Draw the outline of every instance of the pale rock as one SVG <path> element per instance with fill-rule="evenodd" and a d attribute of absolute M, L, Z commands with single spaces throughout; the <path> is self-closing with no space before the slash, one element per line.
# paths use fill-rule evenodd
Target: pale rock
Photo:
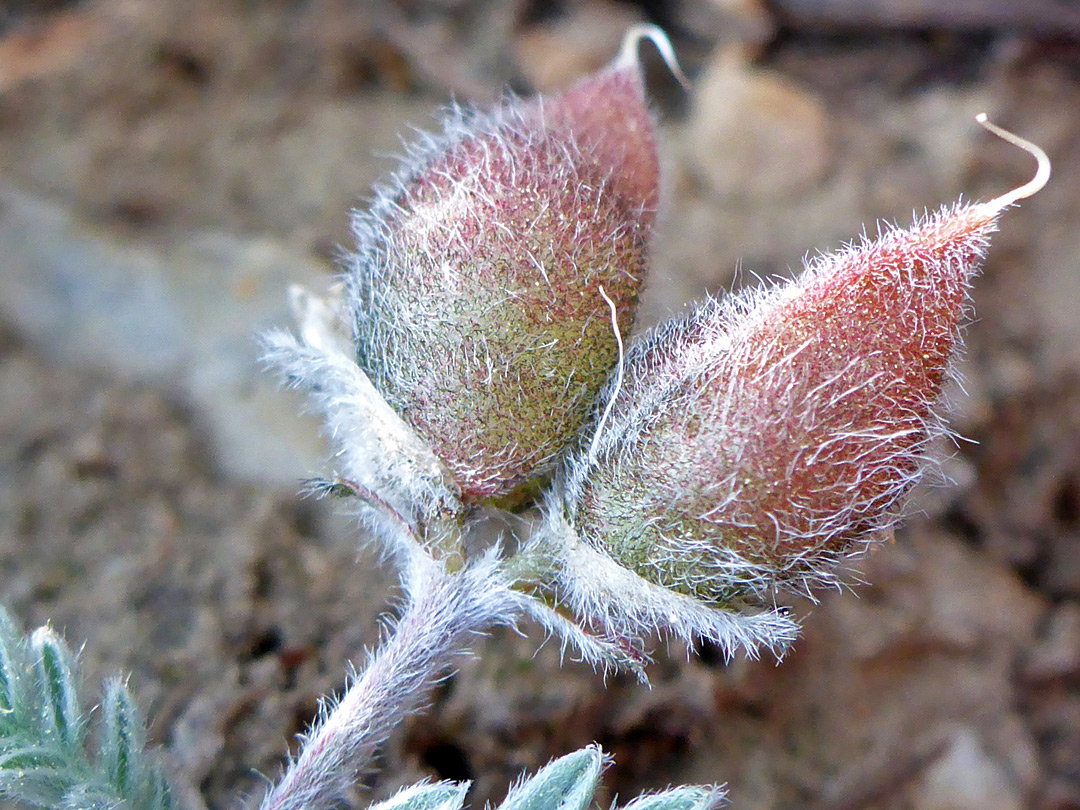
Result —
<path fill-rule="evenodd" d="M 683 134 L 682 145 L 685 161 L 693 175 L 717 196 L 763 201 L 803 193 L 821 182 L 829 167 L 831 151 L 829 118 L 821 101 L 807 89 L 776 73 L 758 69 L 746 63 L 738 48 L 719 50 L 695 86 L 692 113 Z"/>
<path fill-rule="evenodd" d="M 628 6 L 602 0 L 592 0 L 573 7 L 568 14 L 560 15 L 556 20 L 536 24 L 523 29 L 514 43 L 514 54 L 518 68 L 534 90 L 543 93 L 564 89 L 580 77 L 604 67 L 617 54 L 627 29 L 643 19 Z"/>
<path fill-rule="evenodd" d="M 927 769 L 913 792 L 913 809 L 918 810 L 1022 810 L 1025 806 L 1019 789 L 1004 767 L 987 753 L 975 731 L 966 727 L 960 729 L 952 736 L 943 754 Z"/>
<path fill-rule="evenodd" d="M 1024 670 L 1025 678 L 1035 681 L 1041 681 L 1074 676 L 1080 673 L 1080 604 L 1073 602 L 1064 602 L 1051 613 L 1045 630 L 1037 645 L 1032 649 Z"/>
<path fill-rule="evenodd" d="M 51 361 L 89 369 L 129 382 L 143 382 L 162 388 L 195 409 L 201 422 L 209 428 L 217 463 L 228 474 L 258 484 L 295 488 L 296 481 L 321 469 L 326 447 L 313 422 L 299 419 L 300 401 L 280 390 L 276 380 L 260 366 L 258 335 L 271 328 L 291 326 L 286 295 L 290 282 L 317 288 L 328 280 L 315 259 L 269 237 L 244 238 L 220 232 L 194 231 L 151 240 L 126 239 L 94 228 L 60 206 L 10 186 L 0 185 L 0 248 L 4 256 L 4 272 L 0 274 L 0 316 Z"/>

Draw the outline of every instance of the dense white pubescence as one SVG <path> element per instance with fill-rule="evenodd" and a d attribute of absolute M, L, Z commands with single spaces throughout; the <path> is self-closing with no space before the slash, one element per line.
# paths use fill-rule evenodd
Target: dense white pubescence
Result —
<path fill-rule="evenodd" d="M 718 785 L 685 785 L 639 796 L 627 804 L 622 806 L 620 810 L 690 810 L 719 810 L 726 805 L 726 796 L 724 788 Z"/>
<path fill-rule="evenodd" d="M 312 339 L 310 329 L 301 327 L 302 340 L 283 332 L 267 334 L 265 360 L 281 372 L 290 386 L 307 391 L 314 407 L 324 420 L 324 428 L 334 444 L 343 475 L 380 498 L 412 526 L 420 520 L 445 512 L 454 513 L 461 508 L 448 473 L 423 440 L 392 410 L 352 358 L 334 348 L 333 341 Z M 400 536 L 401 526 L 390 525 L 381 535 L 388 539 Z"/>
<path fill-rule="evenodd" d="M 388 799 L 369 806 L 367 810 L 459 810 L 463 807 L 471 782 L 456 782 L 443 781 L 435 783 L 423 782 L 404 787 Z"/>
<path fill-rule="evenodd" d="M 602 772 L 613 760 L 594 744 L 573 753 L 554 759 L 532 776 L 522 775 L 511 786 L 505 799 L 498 810 L 586 810 L 592 805 Z"/>
<path fill-rule="evenodd" d="M 545 585 L 559 605 L 569 609 L 588 627 L 632 649 L 643 649 L 646 637 L 653 634 L 680 639 L 691 645 L 701 640 L 712 642 L 728 659 L 740 648 L 753 658 L 763 646 L 780 656 L 798 635 L 798 626 L 785 609 L 723 609 L 648 581 L 616 562 L 602 550 L 582 541 L 567 521 L 554 495 L 548 505 L 545 524 L 534 540 L 543 553 L 550 553 L 557 562 Z M 577 643 L 572 635 L 563 635 L 570 644 Z"/>
<path fill-rule="evenodd" d="M 812 598 L 815 587 L 835 585 L 844 562 L 860 553 L 900 519 L 903 495 L 919 480 L 932 460 L 924 458 L 927 445 L 945 431 L 926 401 L 914 427 L 910 422 L 900 428 L 891 418 L 832 422 L 830 438 L 811 447 L 797 439 L 818 430 L 820 413 L 878 383 L 892 384 L 872 376 L 853 386 L 843 384 L 849 370 L 863 361 L 857 358 L 810 389 L 789 375 L 802 346 L 785 352 L 765 373 L 773 382 L 732 374 L 723 400 L 738 403 L 738 413 L 728 412 L 723 401 L 707 411 L 696 410 L 698 418 L 714 427 L 683 463 L 689 468 L 718 471 L 711 480 L 683 482 L 688 493 L 671 493 L 672 507 L 692 509 L 687 515 L 697 527 L 715 527 L 715 534 L 696 535 L 692 532 L 662 532 L 649 562 L 671 586 L 698 593 L 718 589 L 717 583 L 729 583 L 731 592 L 765 598 L 778 587 L 801 591 Z M 790 477 L 799 468 L 828 465 L 834 475 L 828 483 L 830 507 L 822 511 L 820 490 L 793 492 L 782 504 L 766 507 L 759 502 L 761 477 L 756 470 L 764 437 L 785 437 L 790 451 L 785 473 Z M 723 544 L 722 533 L 756 535 L 765 517 L 773 530 L 760 541 L 763 547 L 785 547 L 784 555 L 759 563 L 746 554 L 744 549 Z M 723 352 L 724 370 L 756 366 L 761 356 L 777 357 L 772 346 L 735 342 Z M 642 472 L 629 463 L 610 473 L 615 487 L 640 482 Z M 670 402 L 671 411 L 692 414 L 701 401 L 693 389 Z M 716 358 L 705 353 L 688 374 L 704 381 L 716 367 Z M 748 413 L 756 417 L 746 429 L 741 422 Z M 815 395 L 825 396 L 821 409 L 815 407 Z M 619 451 L 626 457 L 636 449 L 623 446 Z M 720 451 L 708 446 L 728 439 Z M 854 523 L 859 524 L 858 536 L 851 536 Z"/>
<path fill-rule="evenodd" d="M 611 657 L 612 641 L 598 648 L 595 641 L 609 639 L 620 641 L 624 650 L 642 650 L 645 636 L 656 634 L 678 638 L 692 644 L 700 640 L 712 641 L 728 658 L 742 647 L 752 656 L 763 646 L 780 655 L 797 636 L 798 626 L 783 609 L 745 611 L 723 610 L 649 582 L 615 562 L 601 547 L 583 541 L 569 519 L 593 464 L 608 462 L 613 455 L 627 463 L 633 463 L 633 443 L 674 405 L 680 380 L 663 370 L 681 357 L 675 346 L 688 351 L 692 345 L 724 337 L 709 310 L 717 304 L 711 301 L 686 317 L 664 323 L 633 343 L 623 363 L 622 391 L 635 390 L 636 398 L 617 397 L 610 411 L 604 435 L 594 444 L 586 428 L 581 449 L 567 460 L 545 502 L 545 523 L 526 552 L 552 557 L 554 575 L 545 585 L 558 605 L 569 609 L 601 636 L 548 623 L 534 610 L 529 614 L 578 650 L 583 659 L 595 664 L 602 655 L 622 667 L 627 664 Z M 594 426 L 615 392 L 615 375 L 598 398 Z M 639 664 L 631 667 L 643 677 Z M 548 607 L 553 617 L 562 617 Z"/>
<path fill-rule="evenodd" d="M 358 360 L 389 403 L 424 435 L 462 487 L 467 500 L 501 494 L 549 467 L 575 434 L 615 356 L 615 345 L 599 316 L 605 309 L 597 285 L 616 286 L 624 328 L 628 327 L 641 269 L 647 227 L 640 211 L 626 210 L 630 202 L 609 189 L 610 168 L 599 168 L 564 123 L 548 128 L 543 122 L 543 102 L 510 99 L 491 114 L 450 112 L 442 136 L 423 136 L 387 184 L 379 188 L 369 208 L 353 217 L 357 245 L 346 280 Z"/>
<path fill-rule="evenodd" d="M 725 338 L 686 354 L 680 372 L 689 380 L 729 379 L 732 385 L 702 418 L 713 426 L 694 461 L 707 466 L 721 458 L 736 472 L 697 492 L 691 502 L 711 506 L 694 517 L 740 526 L 740 514 L 750 526 L 759 506 L 743 486 L 746 472 L 762 462 L 762 437 L 783 436 L 781 479 L 789 479 L 803 469 L 826 469 L 824 490 L 791 490 L 789 500 L 765 514 L 775 528 L 775 543 L 787 549 L 783 559 L 763 567 L 709 547 L 691 536 L 669 537 L 658 562 L 667 571 L 686 570 L 686 585 L 695 588 L 708 578 L 730 576 L 760 596 L 777 587 L 802 591 L 812 598 L 815 586 L 839 584 L 845 562 L 885 535 L 901 518 L 907 492 L 926 475 L 941 478 L 938 461 L 928 449 L 950 432 L 939 407 L 941 380 L 954 373 L 970 281 L 982 262 L 994 224 L 978 207 L 957 204 L 916 220 L 910 230 L 887 225 L 874 241 L 866 238 L 836 254 L 818 256 L 796 280 L 734 296 L 705 314 Z M 833 333 L 810 335 L 795 344 L 756 340 L 783 307 L 846 266 L 862 261 L 888 293 L 875 302 L 883 311 L 859 315 Z M 887 362 L 895 347 L 872 336 L 880 322 L 920 340 Z M 930 356 L 937 372 L 914 386 L 909 377 L 912 367 Z M 822 362 L 821 344 L 835 342 L 842 351 Z M 756 377 L 739 372 L 744 368 L 762 369 Z M 713 450 L 730 437 L 722 455 Z"/>
<path fill-rule="evenodd" d="M 358 773 L 367 766 L 375 752 L 405 717 L 421 709 L 454 657 L 467 652 L 469 635 L 486 631 L 495 625 L 512 623 L 519 613 L 517 599 L 503 575 L 497 549 L 493 549 L 455 574 L 421 552 L 414 555 L 405 575 L 406 606 L 400 618 L 388 626 L 384 642 L 369 657 L 362 671 L 353 676 L 342 699 L 325 702 L 311 731 L 303 737 L 298 757 L 290 762 L 285 775 L 264 800 L 261 810 L 330 810 L 344 800 Z"/>
<path fill-rule="evenodd" d="M 611 552 L 612 543 L 628 542 L 627 563 L 653 581 L 700 598 L 684 597 L 699 608 L 727 618 L 752 605 L 768 609 L 777 588 L 811 593 L 815 586 L 839 584 L 844 562 L 880 538 L 899 520 L 905 492 L 937 462 L 926 451 L 948 429 L 935 407 L 941 383 L 912 384 L 910 374 L 922 334 L 931 356 L 948 349 L 925 381 L 952 373 L 947 356 L 957 346 L 967 286 L 984 253 L 993 224 L 979 208 L 959 205 L 923 219 L 908 230 L 890 228 L 874 239 L 813 261 L 799 278 L 719 301 L 708 300 L 687 316 L 645 335 L 628 352 L 620 391 L 614 391 L 615 377 L 600 396 L 592 424 L 611 406 L 602 435 L 588 436 L 562 467 L 547 505 L 547 532 L 563 565 L 560 599 L 588 618 L 623 632 L 639 620 L 650 626 L 666 623 L 664 614 Z M 859 332 L 872 329 L 872 317 L 818 336 L 812 315 L 787 328 L 777 314 L 845 266 L 868 261 L 884 296 L 864 303 L 889 305 L 890 328 L 915 337 L 911 357 L 887 345 L 866 347 Z M 792 480 L 809 468 L 821 472 L 819 487 L 773 489 L 768 482 Z M 582 515 L 583 505 L 600 487 L 613 513 Z M 680 636 L 677 621 L 666 622 Z"/>
<path fill-rule="evenodd" d="M 717 355 L 731 349 L 728 327 L 743 311 L 754 307 L 753 298 L 764 299 L 769 293 L 756 292 L 722 302 L 709 298 L 683 317 L 662 324 L 634 343 L 627 356 L 621 395 L 610 384 L 598 397 L 601 403 L 616 395 L 607 426 L 601 436 L 594 436 L 588 453 L 582 450 L 568 458 L 555 485 L 559 497 L 549 503 L 550 513 L 560 508 L 566 527 L 563 534 L 578 533 L 573 518 L 586 486 L 599 467 L 608 467 L 610 477 L 627 482 L 627 488 L 641 478 L 641 446 L 648 441 L 650 431 L 660 422 L 670 420 L 672 414 L 694 415 L 696 403 L 686 384 L 687 379 L 707 377 Z M 761 594 L 773 588 L 775 571 L 773 567 L 756 564 L 737 551 L 684 535 L 659 554 L 676 558 L 687 572 L 687 580 L 672 585 L 696 585 L 701 579 L 723 579 L 749 586 Z M 732 473 L 711 483 L 713 509 L 721 510 L 738 497 L 737 473 Z M 600 541 L 586 533 L 578 539 L 599 555 L 607 556 Z M 641 511 L 642 526 L 661 518 Z M 730 622 L 726 614 L 721 623 Z"/>
<path fill-rule="evenodd" d="M 415 140 L 403 142 L 404 153 L 401 157 L 400 166 L 383 181 L 375 186 L 367 207 L 353 211 L 351 223 L 357 242 L 357 249 L 350 257 L 350 272 L 344 276 L 349 296 L 348 303 L 355 340 L 359 340 L 362 331 L 378 328 L 383 308 L 379 298 L 386 273 L 398 271 L 389 252 L 396 241 L 391 223 L 406 212 L 400 201 L 408 200 L 411 187 L 417 174 L 430 162 L 442 156 L 467 139 L 485 132 L 497 132 L 502 121 L 519 109 L 516 99 L 510 98 L 494 112 L 484 112 L 455 104 L 448 107 L 441 116 L 442 134 L 419 129 L 414 130 Z"/>
<path fill-rule="evenodd" d="M 606 675 L 610 672 L 625 670 L 633 672 L 641 683 L 647 684 L 648 680 L 644 668 L 649 659 L 638 648 L 637 639 L 595 635 L 562 614 L 558 610 L 544 602 L 541 595 L 516 592 L 521 612 L 539 624 L 548 635 L 557 637 L 560 644 L 560 653 L 565 656 L 569 647 L 576 659 L 593 667 Z"/>

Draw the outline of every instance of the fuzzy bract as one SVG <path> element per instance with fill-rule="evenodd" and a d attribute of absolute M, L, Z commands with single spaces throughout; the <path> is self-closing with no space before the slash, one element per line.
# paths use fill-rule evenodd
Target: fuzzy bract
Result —
<path fill-rule="evenodd" d="M 579 542 L 651 583 L 717 606 L 767 605 L 772 591 L 834 581 L 837 562 L 887 533 L 897 519 L 904 494 L 926 469 L 926 444 L 944 429 L 933 411 L 957 345 L 967 290 L 984 254 L 998 211 L 988 206 L 959 206 L 936 213 L 908 230 L 890 229 L 877 239 L 813 261 L 799 279 L 723 303 L 707 302 L 686 318 L 650 334 L 631 351 L 605 427 L 566 467 L 556 508 Z"/>
<path fill-rule="evenodd" d="M 466 504 L 501 496 L 551 467 L 554 458 L 576 435 L 618 354 L 600 286 L 614 301 L 621 330 L 631 328 L 658 200 L 659 167 L 653 124 L 646 105 L 638 60 L 621 59 L 558 97 L 508 100 L 490 113 L 450 112 L 443 135 L 426 139 L 353 224 L 359 243 L 348 274 L 357 361 L 389 404 L 427 442 L 449 470 Z"/>

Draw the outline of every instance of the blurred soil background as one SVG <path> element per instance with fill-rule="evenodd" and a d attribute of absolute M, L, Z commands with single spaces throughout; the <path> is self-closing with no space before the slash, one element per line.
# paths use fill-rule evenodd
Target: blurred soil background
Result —
<path fill-rule="evenodd" d="M 472 807 L 499 799 L 514 776 L 595 739 L 616 756 L 600 804 L 678 782 L 728 782 L 734 810 L 1006 810 L 1080 809 L 1080 6 L 1059 0 L 699 0 L 644 0 L 634 3 L 461 0 L 5 0 L 0 6 L 0 600 L 31 626 L 50 621 L 78 646 L 93 678 L 128 669 L 188 809 L 238 807 L 254 801 L 316 709 L 316 697 L 341 685 L 345 663 L 375 641 L 392 580 L 336 507 L 297 498 L 298 479 L 328 470 L 316 427 L 258 366 L 255 333 L 288 322 L 287 284 L 326 285 L 339 245 L 349 246 L 348 211 L 389 166 L 409 126 L 432 127 L 434 110 L 450 98 L 486 104 L 509 86 L 520 92 L 556 88 L 613 57 L 626 25 L 646 19 L 666 26 L 694 86 L 686 95 L 649 55 L 668 171 L 663 232 L 642 323 L 652 323 L 708 290 L 719 292 L 799 267 L 803 256 L 963 197 L 988 199 L 1030 178 L 1032 160 L 974 125 L 978 111 L 1043 145 L 1055 162 L 1050 186 L 1005 216 L 976 289 L 961 384 L 949 391 L 963 443 L 941 447 L 951 484 L 919 490 L 898 540 L 862 562 L 852 590 L 796 604 L 806 631 L 787 660 L 721 662 L 714 650 L 660 652 L 649 689 L 560 660 L 538 632 L 496 634 L 439 690 L 433 712 L 401 728 L 358 797 L 360 804 L 422 776 L 473 780 Z"/>

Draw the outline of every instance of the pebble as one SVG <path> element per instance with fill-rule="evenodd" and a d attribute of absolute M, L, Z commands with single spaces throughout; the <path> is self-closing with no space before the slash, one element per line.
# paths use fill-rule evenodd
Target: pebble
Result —
<path fill-rule="evenodd" d="M 286 296 L 288 284 L 325 285 L 327 277 L 314 269 L 315 261 L 272 238 L 239 236 L 207 231 L 181 233 L 153 243 L 110 235 L 81 221 L 63 207 L 10 186 L 0 185 L 0 243 L 6 268 L 0 276 L 0 317 L 53 362 L 95 370 L 128 382 L 143 382 L 165 388 L 194 409 L 211 434 L 206 446 L 214 448 L 219 468 L 245 481 L 295 488 L 296 481 L 321 469 L 326 447 L 312 420 L 301 419 L 299 399 L 280 390 L 274 377 L 260 366 L 258 335 L 270 328 L 291 326 Z"/>
<path fill-rule="evenodd" d="M 745 62 L 737 48 L 719 50 L 695 86 L 692 113 L 683 134 L 682 146 L 690 171 L 718 196 L 764 201 L 799 193 L 822 181 L 831 159 L 829 119 L 821 101 L 806 89 L 779 74 L 752 67 Z"/>
<path fill-rule="evenodd" d="M 1063 602 L 1050 616 L 1046 628 L 1037 644 L 1030 652 L 1030 657 L 1024 668 L 1024 677 L 1035 682 L 1080 675 L 1080 602 Z"/>

